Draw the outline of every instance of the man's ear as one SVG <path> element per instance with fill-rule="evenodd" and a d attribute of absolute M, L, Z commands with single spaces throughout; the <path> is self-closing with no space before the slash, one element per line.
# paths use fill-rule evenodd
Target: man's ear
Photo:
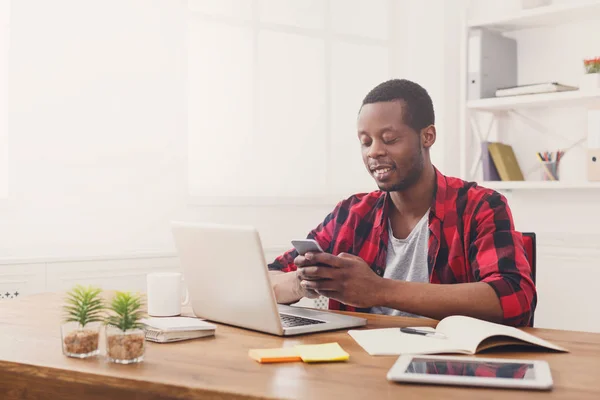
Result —
<path fill-rule="evenodd" d="M 421 130 L 421 142 L 424 148 L 428 149 L 435 143 L 436 139 L 436 129 L 434 125 L 430 125 Z"/>

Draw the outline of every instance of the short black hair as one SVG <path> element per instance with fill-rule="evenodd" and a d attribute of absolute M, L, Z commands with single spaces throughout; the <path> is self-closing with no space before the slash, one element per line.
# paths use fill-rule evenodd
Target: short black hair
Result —
<path fill-rule="evenodd" d="M 435 118 L 433 104 L 431 98 L 425 89 L 417 83 L 404 79 L 392 79 L 379 84 L 370 91 L 363 100 L 361 108 L 366 104 L 399 100 L 403 100 L 405 103 L 404 123 L 419 133 L 424 128 L 435 123 Z"/>

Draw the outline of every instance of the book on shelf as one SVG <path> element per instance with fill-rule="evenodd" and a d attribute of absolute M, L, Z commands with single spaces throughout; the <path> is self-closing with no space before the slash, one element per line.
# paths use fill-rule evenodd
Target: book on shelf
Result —
<path fill-rule="evenodd" d="M 523 95 L 534 94 L 549 93 L 571 91 L 578 90 L 577 87 L 561 84 L 557 82 L 547 82 L 543 83 L 531 84 L 502 88 L 497 89 L 495 93 L 496 97 L 505 97 Z"/>
<path fill-rule="evenodd" d="M 483 172 L 483 177 L 484 181 L 500 181 L 501 179 L 499 175 L 495 164 L 491 157 L 490 150 L 489 152 L 488 145 L 490 142 L 484 140 L 481 144 L 482 148 L 481 149 L 482 154 L 481 155 L 482 168 Z"/>
<path fill-rule="evenodd" d="M 502 181 L 525 181 L 524 177 L 512 147 L 508 145 L 498 142 L 488 142 L 488 148 L 493 162 Z"/>

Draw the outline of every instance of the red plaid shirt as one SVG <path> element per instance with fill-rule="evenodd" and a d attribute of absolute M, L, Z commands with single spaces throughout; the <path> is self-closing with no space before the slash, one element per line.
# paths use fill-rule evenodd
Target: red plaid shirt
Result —
<path fill-rule="evenodd" d="M 522 235 L 514 229 L 512 215 L 504 197 L 495 191 L 455 178 L 444 176 L 436 170 L 437 182 L 429 217 L 428 265 L 430 282 L 436 284 L 468 283 L 481 281 L 489 284 L 497 294 L 504 314 L 503 322 L 508 325 L 519 326 L 528 325 L 537 301 L 536 289 L 531 276 L 531 268 L 525 253 Z M 343 252 L 359 256 L 369 264 L 374 272 L 383 277 L 386 266 L 388 239 L 388 212 L 389 194 L 380 190 L 370 193 L 354 195 L 340 202 L 318 227 L 309 233 L 308 237 L 316 240 L 326 252 L 337 255 Z M 287 272 L 297 270 L 293 260 L 299 254 L 294 250 L 290 250 L 269 264 L 269 269 Z M 368 312 L 371 309 L 358 309 L 329 299 L 329 309 Z"/>

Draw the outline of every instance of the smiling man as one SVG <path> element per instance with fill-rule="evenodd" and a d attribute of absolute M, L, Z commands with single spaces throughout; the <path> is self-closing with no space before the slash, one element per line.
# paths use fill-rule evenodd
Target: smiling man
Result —
<path fill-rule="evenodd" d="M 330 309 L 352 310 L 392 315 L 420 316 L 440 319 L 450 315 L 465 315 L 509 325 L 522 326 L 528 323 L 536 305 L 537 297 L 521 234 L 515 231 L 511 213 L 504 197 L 494 191 L 440 173 L 431 163 L 430 150 L 436 140 L 435 117 L 431 98 L 423 87 L 409 80 L 390 80 L 377 86 L 364 98 L 357 120 L 357 143 L 361 146 L 363 162 L 381 190 L 369 193 L 357 194 L 340 202 L 335 208 L 307 237 L 318 242 L 325 252 L 300 255 L 294 250 L 286 252 L 269 265 L 274 292 L 279 303 L 293 303 L 304 297 L 327 296 Z"/>

